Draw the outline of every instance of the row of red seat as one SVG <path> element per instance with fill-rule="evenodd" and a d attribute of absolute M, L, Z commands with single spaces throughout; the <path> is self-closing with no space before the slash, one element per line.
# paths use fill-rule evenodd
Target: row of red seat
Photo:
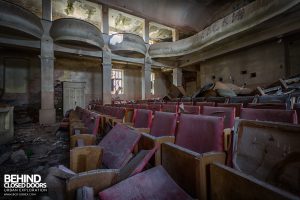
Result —
<path fill-rule="evenodd" d="M 75 109 L 67 113 L 65 118 L 61 121 L 60 128 L 65 130 L 69 130 L 72 132 L 69 134 L 74 134 L 73 130 L 71 126 L 80 126 L 80 130 L 84 130 L 84 133 L 93 134 L 95 135 L 99 133 L 100 118 L 99 114 L 87 109 L 82 108 L 77 106 Z"/>
<path fill-rule="evenodd" d="M 131 169 L 129 175 L 124 179 L 118 178 L 121 182 L 99 193 L 100 199 L 122 199 L 127 198 L 146 199 L 155 196 L 159 199 L 185 199 L 196 198 L 207 199 L 207 191 L 208 183 L 206 179 L 207 167 L 216 161 L 225 164 L 225 156 L 224 151 L 226 146 L 224 138 L 224 129 L 227 124 L 223 122 L 227 119 L 234 119 L 234 108 L 216 107 L 203 106 L 203 109 L 210 113 L 214 116 L 183 114 L 168 112 L 155 112 L 152 119 L 153 110 L 136 109 L 134 113 L 133 122 L 133 128 L 150 128 L 147 134 L 140 134 L 135 131 L 129 129 L 118 123 L 103 139 L 99 144 L 104 153 L 102 161 L 105 166 L 110 169 L 121 169 L 121 172 Z M 158 166 L 144 172 L 141 172 L 145 167 L 151 156 L 157 145 L 162 147 L 155 153 L 156 164 L 161 164 L 162 168 Z M 231 159 L 242 153 L 233 151 L 233 146 L 241 143 L 237 142 L 231 142 L 230 151 L 233 156 L 228 156 L 227 163 L 231 163 Z M 252 131 L 248 131 L 247 134 L 257 134 L 257 129 L 264 128 L 259 122 L 252 122 L 256 125 Z M 235 130 L 243 131 L 238 134 L 249 142 L 246 133 L 243 132 L 244 128 L 239 128 Z M 99 160 L 89 151 L 85 151 L 91 159 L 84 159 L 85 161 L 94 160 Z M 140 151 L 132 158 L 132 153 L 135 145 L 138 145 Z M 114 110 L 114 107 L 103 106 L 102 111 L 108 112 L 109 109 Z M 259 110 L 253 109 L 242 109 L 242 116 L 244 111 L 251 111 L 256 113 Z M 287 130 L 279 128 L 286 125 L 276 124 L 280 131 Z M 83 155 L 79 154 L 80 159 L 74 163 L 80 163 Z M 266 115 L 268 119 L 275 116 L 270 115 Z M 233 113 L 233 115 L 225 115 L 225 113 Z M 82 174 L 78 179 L 86 177 Z M 284 118 L 288 118 L 286 115 L 280 115 Z M 159 192 L 163 186 L 164 192 Z M 98 186 L 93 188 L 98 188 L 96 192 L 100 191 Z M 281 110 L 286 113 L 291 111 Z M 299 130 L 299 127 L 292 129 Z M 141 194 L 144 198 L 139 198 Z M 148 153 L 143 152 L 146 149 Z M 152 154 L 148 154 L 150 150 Z M 72 184 L 71 180 L 68 184 Z M 256 141 L 260 144 L 261 141 Z M 254 153 L 258 151 L 251 151 Z"/>

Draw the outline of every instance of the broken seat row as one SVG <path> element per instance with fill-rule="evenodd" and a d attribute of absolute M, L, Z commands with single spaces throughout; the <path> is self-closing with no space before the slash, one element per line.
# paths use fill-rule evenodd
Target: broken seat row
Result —
<path fill-rule="evenodd" d="M 243 199 L 299 199 L 300 190 L 298 186 L 299 175 L 292 173 L 300 169 L 294 156 L 300 152 L 299 138 L 300 127 L 291 123 L 283 123 L 262 121 L 236 120 L 233 133 L 223 132 L 226 126 L 232 127 L 230 116 L 236 115 L 226 115 L 224 110 L 216 112 L 222 116 L 213 116 L 189 114 L 181 114 L 156 111 L 153 118 L 151 110 L 136 109 L 133 114 L 133 124 L 126 123 L 125 117 L 121 120 L 106 113 L 100 113 L 99 109 L 106 112 L 110 109 L 117 113 L 116 107 L 105 106 L 96 108 L 99 113 L 77 107 L 75 111 L 69 112 L 69 117 L 65 119 L 63 123 L 68 124 L 71 137 L 70 167 L 74 172 L 66 182 L 68 199 L 85 198 L 96 195 L 101 199 Z M 110 123 L 114 127 L 96 144 L 96 135 L 101 132 L 94 130 L 101 127 L 101 123 Z M 125 109 L 124 116 L 128 117 L 130 109 Z M 87 121 L 84 116 L 89 116 Z M 231 108 L 235 114 L 235 108 Z"/>

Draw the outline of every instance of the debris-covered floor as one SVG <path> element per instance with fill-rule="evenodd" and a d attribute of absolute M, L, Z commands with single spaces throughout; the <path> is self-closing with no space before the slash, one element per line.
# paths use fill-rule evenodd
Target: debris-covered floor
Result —
<path fill-rule="evenodd" d="M 69 137 L 63 132 L 57 131 L 59 125 L 57 124 L 50 126 L 41 126 L 36 123 L 27 123 L 29 124 L 15 125 L 15 134 L 14 139 L 10 142 L 4 145 L 0 145 L 0 168 L 1 178 L 5 174 L 40 174 L 43 180 L 47 175 L 49 167 L 56 166 L 60 164 L 67 166 L 69 165 L 69 145 L 68 141 Z"/>

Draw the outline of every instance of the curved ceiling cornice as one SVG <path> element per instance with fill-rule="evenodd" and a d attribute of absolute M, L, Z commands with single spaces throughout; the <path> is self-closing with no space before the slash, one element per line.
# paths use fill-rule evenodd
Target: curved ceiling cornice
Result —
<path fill-rule="evenodd" d="M 102 49 L 104 45 L 104 42 L 102 32 L 95 26 L 85 21 L 73 18 L 62 18 L 57 20 L 53 21 L 52 26 L 50 32 L 52 38 L 53 38 L 54 42 L 62 44 L 71 45 L 77 47 L 83 47 L 87 49 Z"/>
<path fill-rule="evenodd" d="M 24 33 L 29 37 L 31 38 L 40 39 L 43 33 L 43 29 L 39 17 L 35 15 L 29 11 L 15 4 L 0 0 L 0 24 L 1 32 L 9 31 L 9 34 L 17 34 L 23 37 L 24 37 Z"/>
<path fill-rule="evenodd" d="M 134 34 L 128 33 L 120 33 L 116 34 L 110 35 L 109 43 L 109 47 L 114 54 L 126 57 L 139 58 L 144 58 L 146 54 L 147 50 L 147 48 L 143 39 L 139 36 Z"/>
<path fill-rule="evenodd" d="M 248 5 L 217 21 L 202 31 L 191 37 L 181 40 L 174 42 L 166 42 L 154 44 L 150 46 L 149 51 L 149 55 L 153 58 L 163 58 L 187 55 L 188 54 L 195 52 L 231 36 L 236 35 L 244 31 L 252 28 L 286 11 L 300 3 L 300 0 L 292 0 L 288 1 L 276 0 L 256 0 L 256 1 Z"/>

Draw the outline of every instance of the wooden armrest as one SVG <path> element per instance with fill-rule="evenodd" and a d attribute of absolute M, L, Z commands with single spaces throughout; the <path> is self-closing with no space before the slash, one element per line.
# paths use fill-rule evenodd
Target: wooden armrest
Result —
<path fill-rule="evenodd" d="M 112 123 L 114 127 L 116 124 L 118 124 L 122 123 L 123 125 L 123 119 L 119 119 L 115 118 L 116 119 L 112 119 Z"/>
<path fill-rule="evenodd" d="M 134 124 L 130 122 L 121 122 L 121 124 L 131 127 L 131 128 L 135 128 L 133 127 L 134 125 Z"/>
<path fill-rule="evenodd" d="M 150 131 L 150 128 L 133 128 L 139 132 L 148 133 L 149 135 Z"/>
<path fill-rule="evenodd" d="M 81 172 L 87 171 L 100 168 L 102 161 L 103 150 L 101 147 L 97 146 L 85 146 L 83 147 L 76 147 L 71 150 L 70 151 L 70 169 L 76 173 Z"/>
<path fill-rule="evenodd" d="M 74 134 L 78 135 L 81 134 L 85 134 L 89 131 L 88 130 L 84 125 L 79 125 L 81 126 L 71 126 L 70 129 L 70 135 L 74 135 Z"/>
<path fill-rule="evenodd" d="M 70 147 L 71 149 L 75 147 L 76 143 L 79 139 L 82 139 L 84 141 L 84 145 L 88 146 L 91 145 L 95 145 L 96 143 L 96 136 L 92 134 L 79 134 L 77 135 L 72 135 L 70 138 Z"/>
<path fill-rule="evenodd" d="M 74 199 L 76 190 L 81 187 L 86 186 L 93 188 L 95 194 L 96 194 L 105 189 L 111 186 L 116 183 L 117 178 L 119 174 L 119 170 L 115 169 L 99 169 L 97 170 L 93 170 L 86 172 L 80 173 L 72 177 L 66 182 L 66 186 L 67 194 L 68 199 Z"/>
<path fill-rule="evenodd" d="M 282 190 L 267 183 L 259 180 L 251 176 L 245 174 L 236 170 L 220 164 L 215 163 L 210 166 L 210 195 L 211 199 L 219 200 L 224 199 L 244 199 L 248 200 L 253 199 L 268 199 L 277 200 L 282 199 L 280 200 L 295 199 L 300 199 L 299 197 L 287 192 Z M 233 192 L 232 188 L 239 188 Z"/>
<path fill-rule="evenodd" d="M 231 139 L 231 135 L 232 131 L 230 128 L 226 128 L 228 129 L 224 129 L 224 150 L 227 152 L 230 147 L 231 141 L 230 143 Z"/>
<path fill-rule="evenodd" d="M 199 177 L 200 165 L 200 160 L 201 154 L 195 152 L 171 143 L 163 143 L 161 146 L 161 164 L 175 182 L 189 194 L 194 198 L 198 198 L 199 194 L 198 187 L 200 176 Z"/>
<path fill-rule="evenodd" d="M 224 164 L 226 155 L 224 152 L 209 152 L 201 154 L 195 152 L 171 143 L 163 143 L 161 149 L 161 159 L 162 165 L 176 182 L 180 186 L 195 198 L 202 199 L 207 199 L 207 178 L 208 174 L 207 168 L 211 163 L 216 162 Z"/>

